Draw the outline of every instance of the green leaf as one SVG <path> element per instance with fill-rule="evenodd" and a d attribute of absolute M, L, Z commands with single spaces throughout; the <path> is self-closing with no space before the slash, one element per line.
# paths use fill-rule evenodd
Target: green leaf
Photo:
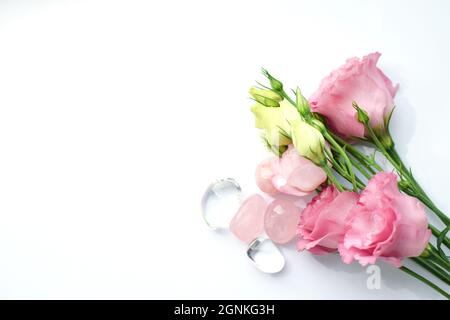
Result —
<path fill-rule="evenodd" d="M 442 231 L 440 233 L 437 239 L 437 248 L 441 257 L 447 261 L 448 261 L 448 258 L 444 252 L 441 247 L 442 243 L 444 240 L 446 236 L 446 235 L 450 229 L 450 225 L 449 225 Z"/>

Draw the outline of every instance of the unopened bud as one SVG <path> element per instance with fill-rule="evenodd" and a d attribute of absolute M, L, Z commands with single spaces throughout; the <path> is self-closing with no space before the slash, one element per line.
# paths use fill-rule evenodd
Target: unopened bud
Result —
<path fill-rule="evenodd" d="M 402 180 L 398 182 L 398 185 L 401 190 L 406 190 L 410 188 L 411 187 L 411 183 L 409 181 L 405 180 Z"/>
<path fill-rule="evenodd" d="M 354 100 L 352 103 L 352 106 L 356 109 L 357 113 L 357 117 L 358 121 L 364 124 L 368 124 L 369 122 L 369 117 L 367 113 L 367 112 L 360 108 L 356 102 Z"/>
<path fill-rule="evenodd" d="M 296 95 L 296 106 L 298 110 L 302 116 L 307 116 L 310 112 L 310 108 L 308 100 L 302 95 L 300 90 L 297 86 Z"/>
<path fill-rule="evenodd" d="M 315 118 L 313 119 L 312 120 L 312 125 L 322 133 L 322 134 L 326 132 L 326 128 L 322 121 L 319 120 Z"/>
<path fill-rule="evenodd" d="M 391 137 L 388 132 L 385 131 L 387 130 L 382 130 L 378 135 L 382 144 L 386 150 L 390 150 L 394 148 L 394 143 Z M 377 131 L 376 129 L 375 131 Z"/>
<path fill-rule="evenodd" d="M 267 107 L 278 107 L 280 106 L 279 102 L 283 100 L 283 97 L 277 93 L 271 90 L 264 89 L 260 89 L 253 87 L 249 90 L 250 95 L 258 102 L 262 104 Z"/>
<path fill-rule="evenodd" d="M 283 86 L 282 82 L 273 77 L 267 70 L 263 69 L 262 68 L 262 73 L 269 79 L 272 89 L 276 91 L 277 92 L 282 92 L 283 88 Z"/>

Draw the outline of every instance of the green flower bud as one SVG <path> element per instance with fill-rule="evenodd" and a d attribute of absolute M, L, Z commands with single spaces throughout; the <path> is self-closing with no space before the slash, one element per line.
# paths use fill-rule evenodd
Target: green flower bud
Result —
<path fill-rule="evenodd" d="M 274 89 L 276 91 L 281 92 L 283 90 L 283 86 L 282 82 L 281 82 L 278 80 L 274 78 L 270 78 L 270 82 L 272 89 Z"/>
<path fill-rule="evenodd" d="M 276 79 L 271 75 L 270 74 L 267 70 L 263 69 L 262 68 L 262 73 L 269 79 L 272 89 L 277 92 L 281 92 L 283 90 L 283 86 L 282 82 Z"/>
<path fill-rule="evenodd" d="M 410 188 L 411 187 L 411 183 L 409 181 L 405 180 L 400 180 L 398 183 L 398 187 L 403 190 L 406 190 Z"/>
<path fill-rule="evenodd" d="M 310 108 L 308 100 L 302 95 L 300 90 L 297 86 L 296 93 L 296 106 L 298 110 L 302 116 L 306 116 L 310 114 Z"/>
<path fill-rule="evenodd" d="M 380 128 L 376 127 L 378 128 L 374 128 L 374 130 L 380 141 L 386 150 L 392 150 L 394 147 L 394 143 L 388 131 L 384 128 Z"/>
<path fill-rule="evenodd" d="M 260 89 L 255 87 L 251 87 L 249 91 L 249 92 L 256 100 L 256 96 L 260 96 L 268 98 L 275 101 L 279 102 L 283 100 L 283 97 L 277 93 L 271 90 L 267 89 Z"/>
<path fill-rule="evenodd" d="M 280 106 L 279 102 L 283 100 L 283 97 L 278 94 L 272 90 L 260 89 L 253 87 L 249 90 L 250 95 L 258 102 L 262 104 L 267 107 L 278 107 Z"/>
<path fill-rule="evenodd" d="M 312 123 L 315 128 L 319 130 L 322 134 L 325 132 L 326 132 L 326 128 L 322 121 L 319 120 L 315 118 L 313 120 L 312 118 Z"/>
<path fill-rule="evenodd" d="M 364 124 L 369 124 L 369 117 L 366 111 L 365 111 L 358 106 L 358 105 L 354 100 L 352 103 L 352 106 L 356 109 L 357 113 L 357 117 L 358 121 Z"/>

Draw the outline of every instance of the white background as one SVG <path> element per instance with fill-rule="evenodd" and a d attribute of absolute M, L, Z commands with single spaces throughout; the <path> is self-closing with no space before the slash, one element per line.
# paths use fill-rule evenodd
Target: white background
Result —
<path fill-rule="evenodd" d="M 398 107 L 391 127 L 401 153 L 412 166 L 418 178 L 443 210 L 450 210 L 448 191 L 450 153 L 448 148 L 450 95 L 450 1 L 441 1 L 215 1 L 0 1 L 0 298 L 307 298 L 432 299 L 441 298 L 430 289 L 387 265 L 383 265 L 381 290 L 367 290 L 365 270 L 357 265 L 343 265 L 336 256 L 317 258 L 307 253 L 297 254 L 294 243 L 282 249 L 288 262 L 283 274 L 274 275 L 260 274 L 247 260 L 244 246 L 228 234 L 216 234 L 205 227 L 200 214 L 200 198 L 208 182 L 221 177 L 235 177 L 248 193 L 256 190 L 253 179 L 254 167 L 267 155 L 254 130 L 247 90 L 257 80 L 261 80 L 260 67 L 266 67 L 291 87 L 299 85 L 307 97 L 316 89 L 321 79 L 351 56 L 360 56 L 375 51 L 383 52 L 379 65 L 401 88 L 396 100 Z"/>

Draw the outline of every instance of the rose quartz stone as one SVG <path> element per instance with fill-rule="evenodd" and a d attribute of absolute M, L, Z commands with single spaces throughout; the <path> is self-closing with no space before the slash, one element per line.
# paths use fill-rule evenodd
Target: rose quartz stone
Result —
<path fill-rule="evenodd" d="M 267 236 L 274 242 L 280 244 L 287 243 L 295 237 L 300 215 L 300 211 L 291 200 L 284 199 L 275 199 L 266 209 L 264 220 L 264 226 Z"/>
<path fill-rule="evenodd" d="M 238 211 L 233 218 L 230 223 L 230 230 L 237 238 L 246 243 L 249 244 L 256 238 L 264 231 L 264 216 L 267 205 L 265 201 L 261 195 L 255 194 L 246 199 L 241 206 Z"/>

